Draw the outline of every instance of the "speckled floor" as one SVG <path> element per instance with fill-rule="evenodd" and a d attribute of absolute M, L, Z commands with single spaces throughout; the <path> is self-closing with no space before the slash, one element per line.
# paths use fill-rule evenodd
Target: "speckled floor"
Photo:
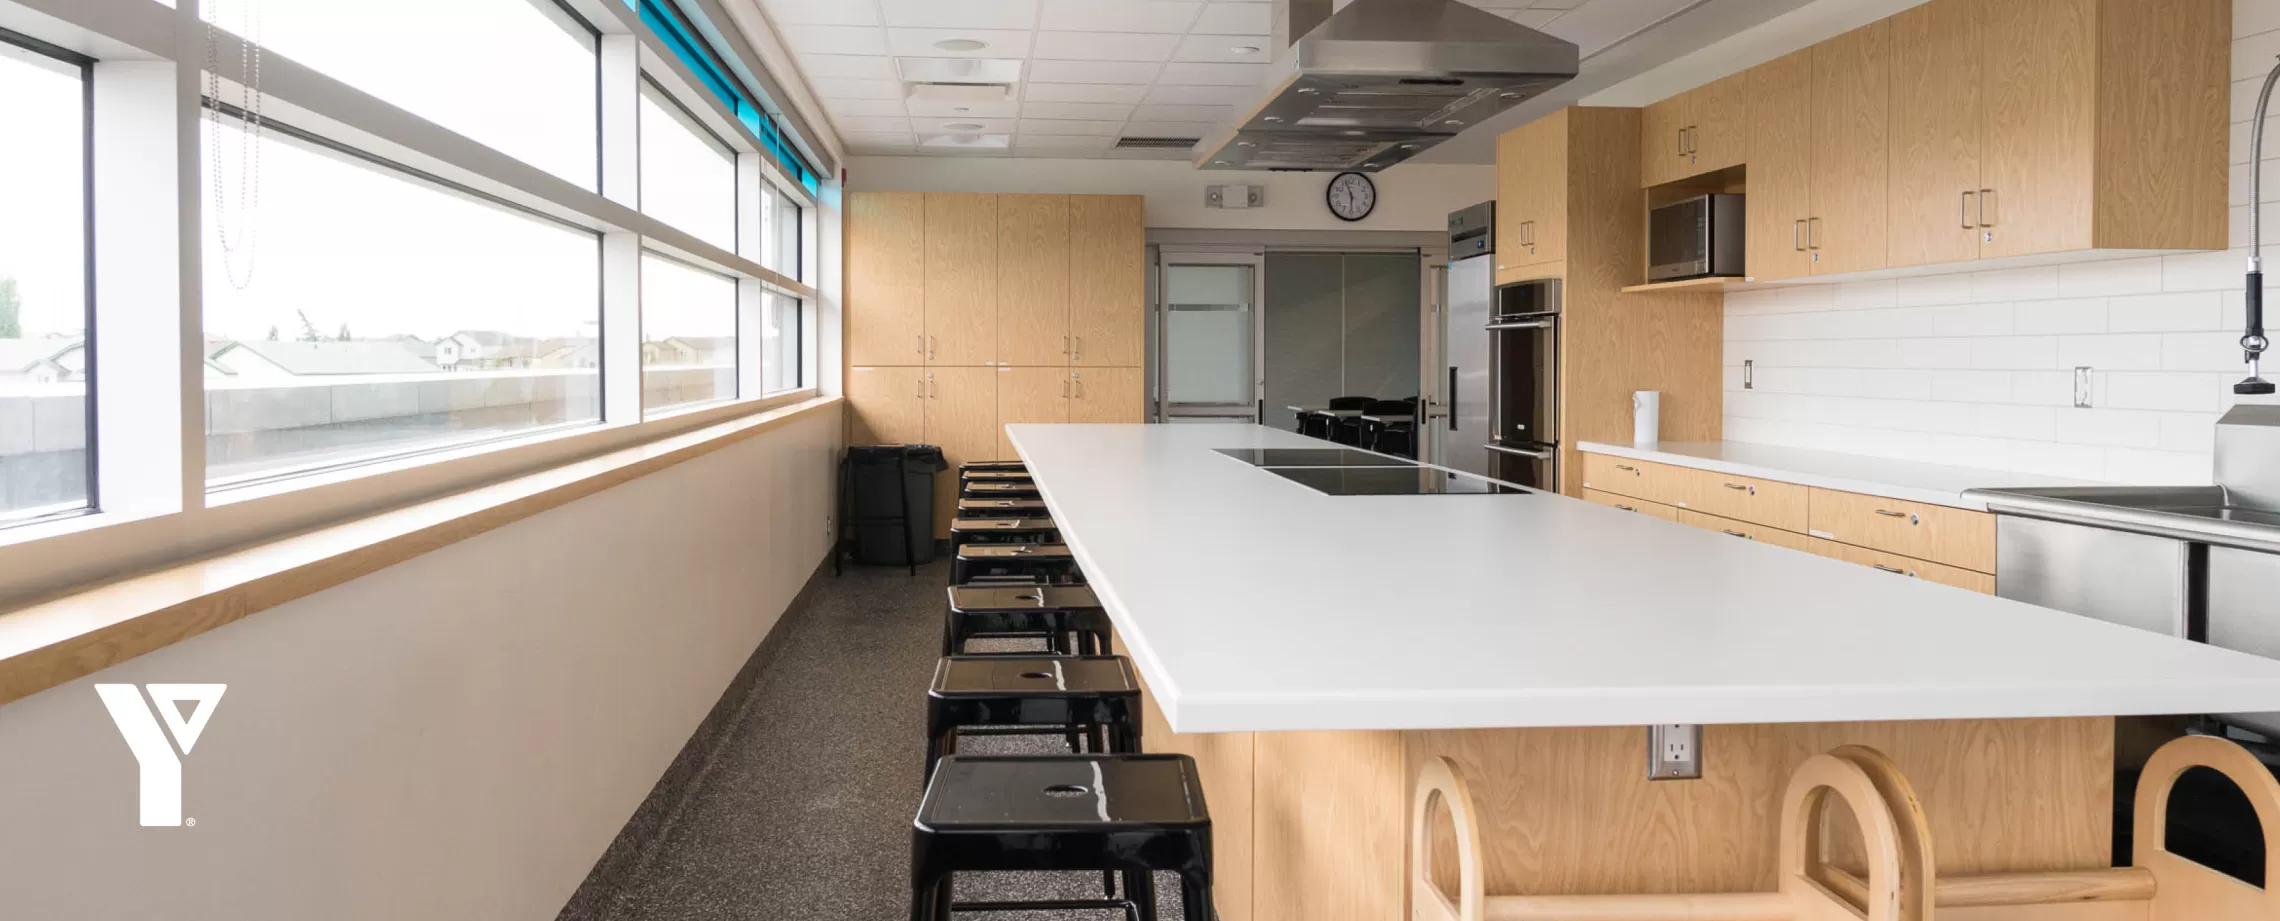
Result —
<path fill-rule="evenodd" d="M 886 921 L 908 917 L 909 824 L 921 793 L 923 697 L 938 651 L 946 565 L 938 563 L 910 577 L 900 568 L 852 568 L 835 580 L 827 570 L 785 617 L 760 665 L 715 712 L 710 740 L 702 732 L 564 912 L 560 921 Z M 971 874 L 958 880 L 959 899 L 1099 898 L 1098 874 Z M 961 743 L 968 752 L 1061 751 L 1059 738 L 993 737 Z M 1122 917 L 1118 911 L 1073 911 L 961 915 L 1010 921 L 1073 921 Z M 1177 890 L 1168 875 L 1158 882 L 1162 918 L 1179 919 Z"/>

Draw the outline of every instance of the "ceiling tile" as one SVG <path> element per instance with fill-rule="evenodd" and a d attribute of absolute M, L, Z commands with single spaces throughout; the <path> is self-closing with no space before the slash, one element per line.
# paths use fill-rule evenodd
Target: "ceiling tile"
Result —
<path fill-rule="evenodd" d="M 1067 60 L 1036 60 L 1031 62 L 1031 77 L 1032 82 L 1138 84 L 1145 85 L 1155 81 L 1161 65 L 1156 63 Z"/>
<path fill-rule="evenodd" d="M 794 25 L 833 25 L 874 26 L 879 25 L 876 7 L 870 2 L 850 2 L 846 0 L 765 0 L 764 7 L 769 20 L 779 27 Z"/>
<path fill-rule="evenodd" d="M 1618 3 L 1602 1 L 1579 6 L 1547 24 L 1543 29 L 1548 33 L 1575 43 L 1583 56 L 1587 57 L 1638 31 L 1651 25 L 1686 5 L 1686 0 L 1636 0 L 1632 2 Z"/>
<path fill-rule="evenodd" d="M 1132 104 L 1140 102 L 1148 90 L 1143 85 L 1031 83 L 1026 89 L 1023 97 L 1026 101 L 1043 102 L 1067 102 Z"/>
<path fill-rule="evenodd" d="M 904 103 L 909 114 L 917 117 L 972 118 L 1011 118 L 1018 114 L 1020 104 L 1018 100 L 1010 99 L 993 102 L 950 102 L 934 100 L 910 99 Z"/>
<path fill-rule="evenodd" d="M 1259 86 L 1269 69 L 1267 64 L 1195 63 L 1172 63 L 1166 65 L 1157 82 L 1162 84 L 1183 85 Z"/>
<path fill-rule="evenodd" d="M 1191 34 L 1183 39 L 1173 56 L 1174 61 L 1189 62 L 1269 63 L 1273 57 L 1263 48 L 1268 42 L 1254 36 Z"/>
<path fill-rule="evenodd" d="M 887 51 L 886 35 L 883 30 L 871 27 L 808 25 L 783 26 L 786 45 L 808 54 L 884 55 Z"/>
<path fill-rule="evenodd" d="M 929 135 L 955 133 L 960 134 L 1012 134 L 1015 128 L 1015 119 L 969 118 L 919 118 L 911 120 L 913 130 L 922 135 Z M 976 125 L 981 127 L 964 127 Z"/>
<path fill-rule="evenodd" d="M 1138 106 L 1132 114 L 1132 120 L 1151 122 L 1209 122 L 1232 121 L 1235 114 L 1234 108 L 1230 106 L 1186 105 L 1170 105 L 1150 104 Z"/>
<path fill-rule="evenodd" d="M 1126 61 L 1163 61 L 1169 58 L 1180 42 L 1180 36 L 1163 34 L 1092 32 L 1062 32 L 1047 31 L 1037 33 L 1037 54 L 1041 57 L 1067 60 Z"/>
<path fill-rule="evenodd" d="M 1124 125 L 1123 136 L 1178 137 L 1201 137 L 1222 126 L 1216 122 L 1149 122 L 1134 120 Z"/>
<path fill-rule="evenodd" d="M 897 75 L 889 57 L 865 55 L 808 54 L 798 57 L 799 69 L 811 78 L 897 79 Z"/>
<path fill-rule="evenodd" d="M 1030 30 L 1012 30 L 914 28 L 892 28 L 887 30 L 887 46 L 897 56 L 1015 58 L 1027 57 L 1030 53 Z M 966 39 L 986 42 L 985 47 L 967 52 L 951 51 L 935 46 L 936 41 Z"/>
<path fill-rule="evenodd" d="M 845 132 L 882 134 L 891 133 L 909 133 L 912 129 L 912 120 L 904 117 L 856 116 L 840 116 L 834 113 L 833 122 Z"/>
<path fill-rule="evenodd" d="M 883 80 L 839 78 L 814 78 L 809 80 L 809 84 L 818 97 L 826 99 L 867 99 L 880 100 L 901 99 L 904 94 L 903 85 L 897 80 Z"/>
<path fill-rule="evenodd" d="M 1023 102 L 1021 114 L 1026 118 L 1097 120 L 1123 120 L 1129 117 L 1134 106 L 1116 104 L 1038 102 Z"/>
<path fill-rule="evenodd" d="M 1025 137 L 1039 135 L 1075 135 L 1115 137 L 1124 129 L 1125 122 L 1118 120 L 1095 121 L 1089 120 L 1060 120 L 1023 118 L 1019 122 L 1019 133 Z"/>
<path fill-rule="evenodd" d="M 879 0 L 887 26 L 958 29 L 1009 29 L 1026 30 L 1036 27 L 1038 0 Z"/>
<path fill-rule="evenodd" d="M 1199 33 L 1258 36 L 1268 36 L 1272 33 L 1271 5 L 1266 3 L 1215 2 L 1207 5 L 1192 27 L 1192 31 Z"/>
<path fill-rule="evenodd" d="M 841 133 L 841 140 L 847 144 L 851 152 L 859 154 L 881 154 L 912 153 L 914 148 L 914 141 L 909 135 L 879 135 L 848 133 Z"/>
<path fill-rule="evenodd" d="M 824 100 L 825 106 L 833 116 L 901 116 L 907 114 L 904 101 L 897 99 L 855 99 L 840 98 Z"/>
<path fill-rule="evenodd" d="M 1192 159 L 1192 152 L 1185 149 L 1111 149 L 1103 152 L 1102 157 L 1113 159 L 1178 160 L 1183 161 Z"/>
<path fill-rule="evenodd" d="M 1122 32 L 1179 34 L 1188 30 L 1203 4 L 1189 0 L 1046 0 L 1039 28 L 1049 30 Z"/>
<path fill-rule="evenodd" d="M 1015 148 L 1066 150 L 1106 150 L 1114 144 L 1115 138 L 1107 136 L 1053 135 L 1034 135 L 1024 134 L 1016 137 Z"/>
<path fill-rule="evenodd" d="M 1254 87 L 1224 86 L 1158 85 L 1149 90 L 1143 101 L 1156 104 L 1233 106 L 1257 102 L 1261 97 L 1260 89 Z"/>

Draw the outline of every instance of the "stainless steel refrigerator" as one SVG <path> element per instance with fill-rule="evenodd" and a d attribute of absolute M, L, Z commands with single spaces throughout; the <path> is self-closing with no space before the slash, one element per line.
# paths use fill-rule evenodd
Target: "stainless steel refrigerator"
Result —
<path fill-rule="evenodd" d="M 1495 284 L 1494 202 L 1456 211 L 1449 216 L 1449 265 L 1443 353 L 1448 364 L 1444 416 L 1436 421 L 1437 457 L 1442 465 L 1521 485 L 1556 491 L 1559 485 L 1557 396 L 1560 284 L 1556 279 L 1525 281 L 1500 287 Z"/>

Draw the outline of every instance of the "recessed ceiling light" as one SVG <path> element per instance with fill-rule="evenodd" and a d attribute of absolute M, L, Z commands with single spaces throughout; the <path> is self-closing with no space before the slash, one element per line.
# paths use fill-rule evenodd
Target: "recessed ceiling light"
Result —
<path fill-rule="evenodd" d="M 1247 140 L 1237 141 L 1237 145 L 1243 147 L 1256 147 L 1256 142 Z"/>
<path fill-rule="evenodd" d="M 1295 91 L 1300 94 L 1314 94 L 1319 91 L 1313 87 L 1300 87 Z"/>
<path fill-rule="evenodd" d="M 1251 45 L 1239 45 L 1229 48 L 1230 52 L 1239 55 L 1246 55 L 1258 53 L 1261 49 L 1259 46 Z"/>
<path fill-rule="evenodd" d="M 1222 159 L 1217 159 L 1212 162 L 1216 165 L 1228 165 L 1229 161 Z"/>
<path fill-rule="evenodd" d="M 1361 130 L 1348 129 L 1341 132 L 1342 135 L 1349 136 L 1362 136 L 1366 133 Z"/>
<path fill-rule="evenodd" d="M 1263 121 L 1273 123 L 1279 123 L 1284 121 L 1283 116 L 1267 115 L 1262 118 Z"/>
<path fill-rule="evenodd" d="M 955 132 L 979 132 L 986 126 L 975 122 L 957 122 L 944 125 L 944 129 Z"/>
<path fill-rule="evenodd" d="M 941 50 L 960 53 L 978 51 L 988 47 L 988 43 L 983 41 L 963 38 L 953 38 L 935 41 L 932 45 Z"/>
<path fill-rule="evenodd" d="M 1443 124 L 1454 126 L 1461 126 L 1465 124 L 1461 119 L 1446 119 Z"/>

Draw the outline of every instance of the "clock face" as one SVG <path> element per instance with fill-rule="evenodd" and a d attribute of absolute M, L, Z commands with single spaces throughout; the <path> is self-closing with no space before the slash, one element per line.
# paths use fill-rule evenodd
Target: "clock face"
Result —
<path fill-rule="evenodd" d="M 1326 191 L 1326 200 L 1329 208 L 1336 217 L 1349 222 L 1361 220 L 1369 215 L 1374 208 L 1375 200 L 1374 183 L 1367 175 L 1355 172 L 1344 172 L 1331 179 Z"/>

